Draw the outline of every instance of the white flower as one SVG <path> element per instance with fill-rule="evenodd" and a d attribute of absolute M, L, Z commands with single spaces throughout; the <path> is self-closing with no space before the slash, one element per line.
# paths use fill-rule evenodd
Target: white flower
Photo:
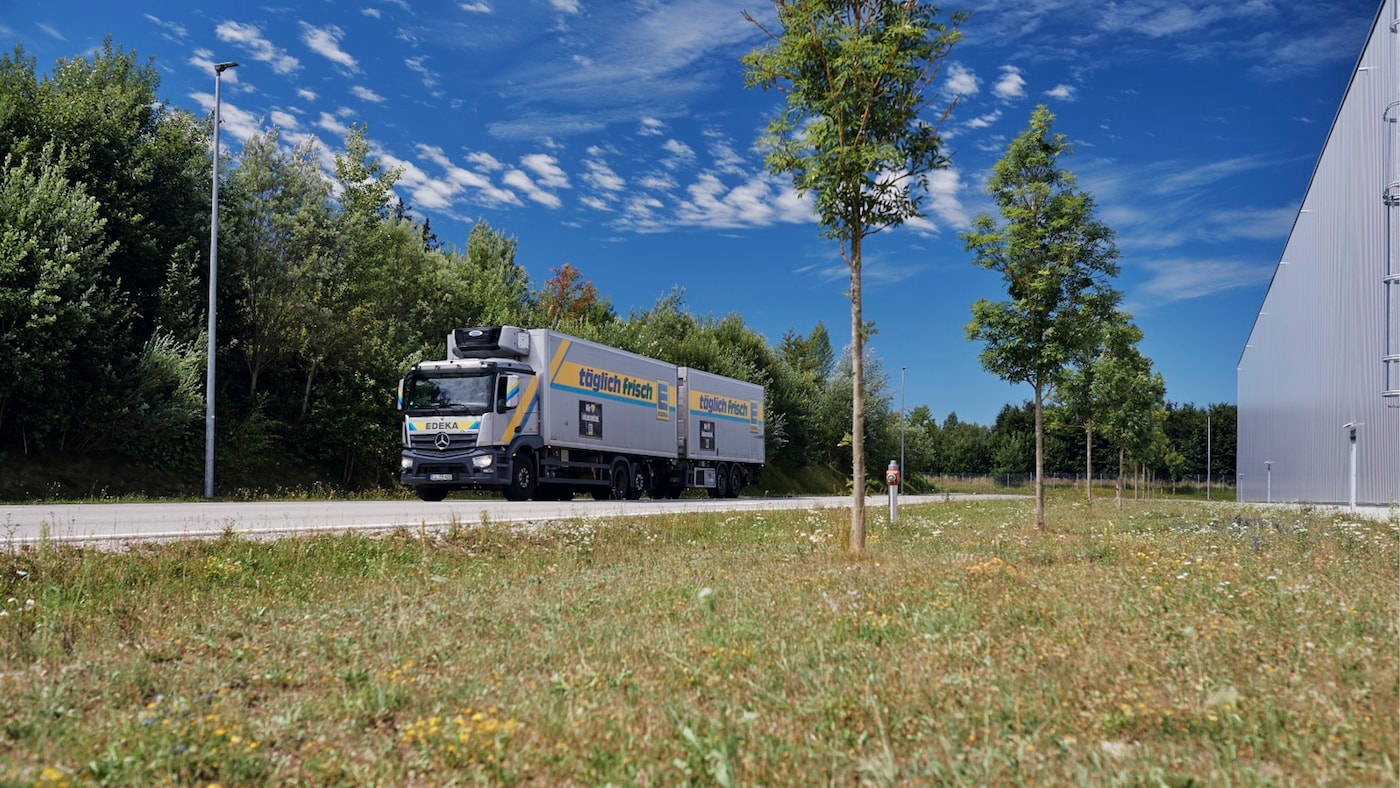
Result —
<path fill-rule="evenodd" d="M 700 589 L 697 595 L 698 600 L 702 602 L 712 596 L 714 592 L 710 587 L 705 587 Z"/>

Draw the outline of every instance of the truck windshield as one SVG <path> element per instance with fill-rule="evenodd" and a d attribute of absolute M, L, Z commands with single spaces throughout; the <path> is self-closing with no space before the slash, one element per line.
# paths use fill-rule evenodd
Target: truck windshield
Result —
<path fill-rule="evenodd" d="M 494 375 L 489 373 L 479 374 L 455 374 L 451 376 L 412 376 L 406 393 L 407 409 L 415 411 L 462 413 L 477 415 L 489 411 Z"/>

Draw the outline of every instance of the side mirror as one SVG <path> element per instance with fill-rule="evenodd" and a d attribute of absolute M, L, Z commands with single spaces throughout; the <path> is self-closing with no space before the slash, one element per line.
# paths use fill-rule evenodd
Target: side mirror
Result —
<path fill-rule="evenodd" d="M 397 410 L 402 411 L 404 410 L 404 398 L 405 380 L 401 378 L 398 384 L 397 402 L 396 403 Z"/>

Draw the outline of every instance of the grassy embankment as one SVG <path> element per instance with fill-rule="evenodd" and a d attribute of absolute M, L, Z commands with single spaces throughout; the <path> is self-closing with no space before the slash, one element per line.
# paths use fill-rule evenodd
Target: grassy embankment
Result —
<path fill-rule="evenodd" d="M 873 510 L 869 556 L 853 560 L 845 550 L 846 510 L 558 522 L 527 529 L 488 523 L 386 537 L 332 536 L 258 543 L 232 537 L 114 553 L 50 546 L 0 556 L 0 783 L 436 784 L 444 782 L 806 784 L 833 782 L 992 784 L 1394 784 L 1398 761 L 1397 526 L 1299 511 L 1255 512 L 1174 501 L 1086 510 L 1063 494 L 1052 503 L 1047 534 L 1033 531 L 1028 501 L 950 502 L 906 510 L 894 527 Z"/>

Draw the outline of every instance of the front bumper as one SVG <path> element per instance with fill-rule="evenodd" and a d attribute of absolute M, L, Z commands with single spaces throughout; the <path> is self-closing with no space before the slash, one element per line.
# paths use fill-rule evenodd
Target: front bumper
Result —
<path fill-rule="evenodd" d="M 488 450 L 452 453 L 427 452 L 405 449 L 401 455 L 400 479 L 402 484 L 413 487 L 422 486 L 447 486 L 457 488 L 495 488 L 505 486 L 509 480 L 509 465 L 503 452 Z"/>

